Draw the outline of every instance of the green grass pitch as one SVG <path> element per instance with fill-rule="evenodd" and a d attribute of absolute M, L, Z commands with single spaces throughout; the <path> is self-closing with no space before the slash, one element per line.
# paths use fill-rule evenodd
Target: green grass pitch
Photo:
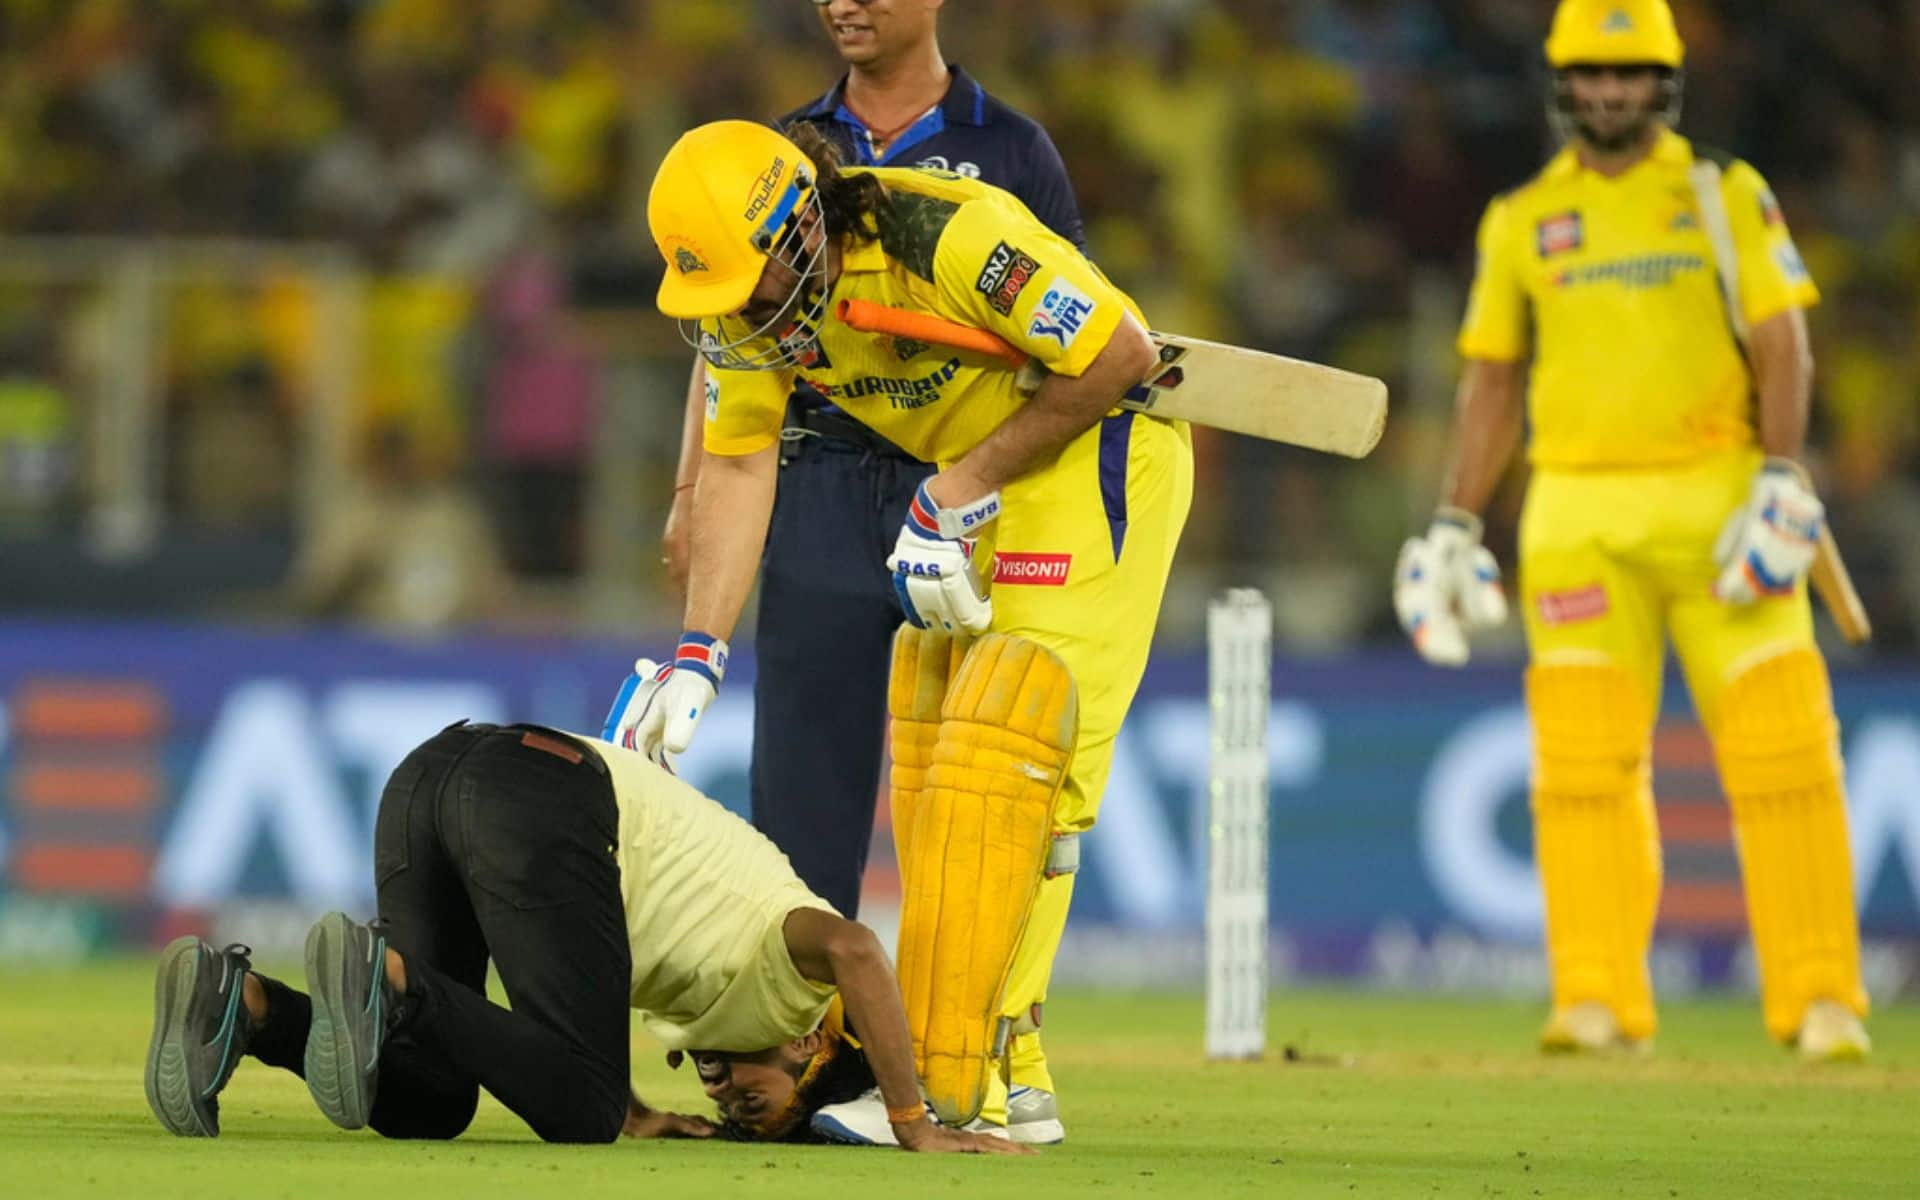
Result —
<path fill-rule="evenodd" d="M 1764 1041 L 1755 1003 L 1717 1000 L 1667 1006 L 1656 1055 L 1634 1060 L 1544 1060 L 1530 1050 L 1537 1005 L 1309 989 L 1274 996 L 1272 1042 L 1302 1047 L 1305 1061 L 1210 1065 L 1201 1061 L 1198 998 L 1069 993 L 1049 1004 L 1049 1035 L 1072 1142 L 1033 1159 L 917 1158 L 891 1150 L 624 1142 L 608 1147 L 547 1147 L 487 1098 L 470 1133 L 453 1143 L 397 1143 L 328 1126 L 295 1078 L 247 1059 L 223 1096 L 223 1137 L 214 1142 L 173 1139 L 146 1111 L 140 1078 L 151 1014 L 151 959 L 126 959 L 63 970 L 0 969 L 0 1187 L 8 1195 L 157 1197 L 510 1196 L 517 1200 L 593 1195 L 834 1197 L 951 1196 L 1408 1196 L 1851 1197 L 1920 1195 L 1920 1006 L 1886 1007 L 1872 1020 L 1877 1052 L 1865 1067 L 1809 1067 Z M 636 1040 L 636 1086 L 653 1102 L 703 1110 L 692 1072 L 669 1073 L 656 1046 Z"/>

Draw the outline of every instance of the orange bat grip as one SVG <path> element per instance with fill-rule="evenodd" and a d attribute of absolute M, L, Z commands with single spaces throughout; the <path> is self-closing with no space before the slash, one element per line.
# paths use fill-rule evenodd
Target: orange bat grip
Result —
<path fill-rule="evenodd" d="M 984 354 L 999 359 L 1014 369 L 1023 366 L 1029 360 L 1026 354 L 993 333 L 927 314 L 902 310 L 863 300 L 841 300 L 836 307 L 836 315 L 841 322 L 858 331 L 902 337 Z"/>

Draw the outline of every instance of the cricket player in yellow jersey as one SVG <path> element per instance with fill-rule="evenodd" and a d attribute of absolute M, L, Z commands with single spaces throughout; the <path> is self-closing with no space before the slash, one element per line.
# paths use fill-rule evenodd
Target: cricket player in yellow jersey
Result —
<path fill-rule="evenodd" d="M 1157 360 L 1138 309 L 1081 254 L 1007 193 L 975 180 L 929 170 L 839 167 L 823 139 L 799 129 L 800 144 L 757 124 L 719 121 L 684 134 L 660 166 L 649 197 L 649 225 L 668 266 L 657 300 L 707 359 L 706 461 L 695 490 L 685 635 L 650 710 L 616 701 L 608 736 L 657 755 L 683 751 L 722 677 L 726 644 L 752 584 L 772 505 L 782 413 L 796 377 L 901 449 L 940 468 L 919 490 L 895 545 L 871 547 L 892 571 L 905 618 L 934 638 L 991 632 L 956 669 L 987 656 L 974 673 L 973 715 L 943 711 L 931 725 L 932 793 L 1028 801 L 1053 836 L 1038 843 L 1045 880 L 1005 912 L 1008 956 L 982 950 L 977 973 L 1001 976 L 984 1060 L 971 1032 L 962 1038 L 970 1065 L 1007 1056 L 988 1081 L 971 1080 L 943 1118 L 968 1117 L 984 1085 L 990 1113 L 1008 1085 L 1054 1091 L 1037 1036 L 1039 1006 L 1068 910 L 1080 834 L 1095 822 L 1116 734 L 1137 687 L 1193 483 L 1190 433 L 1184 424 L 1115 410 L 1116 402 Z M 1048 369 L 1036 392 L 1023 393 L 1004 363 L 935 345 L 857 332 L 835 318 L 838 305 L 855 298 L 929 314 L 995 332 Z M 903 973 L 915 955 L 915 888 L 962 887 L 1026 894 L 1025 868 L 941 869 L 952 846 L 977 846 L 977 833 L 946 827 L 929 838 L 894 790 L 909 905 L 900 949 Z M 895 694 L 914 690 L 916 664 L 955 657 L 907 637 L 912 654 L 895 653 Z M 943 803 L 933 822 L 976 819 L 973 807 Z M 934 912 L 936 895 L 923 894 L 918 911 Z M 951 935 L 928 929 L 929 947 Z"/>
<path fill-rule="evenodd" d="M 1649 741 L 1658 709 L 1665 641 L 1672 638 L 1732 807 L 1768 1033 L 1815 1059 L 1859 1058 L 1868 1048 L 1837 724 L 1804 588 L 1824 512 L 1799 465 L 1813 373 L 1803 312 L 1818 300 L 1772 195 L 1753 167 L 1693 146 L 1675 133 L 1683 50 L 1666 0 L 1562 0 L 1546 43 L 1565 146 L 1531 182 L 1491 202 L 1480 229 L 1477 273 L 1458 346 L 1464 360 L 1452 469 L 1430 532 L 1406 544 L 1396 578 L 1396 609 L 1423 656 L 1444 665 L 1466 661 L 1465 629 L 1504 618 L 1497 567 L 1481 545 L 1479 519 L 1526 425 L 1533 473 L 1520 530 L 1519 579 L 1530 657 L 1525 689 L 1534 735 L 1532 810 L 1554 993 L 1542 1047 L 1562 1051 L 1648 1042 L 1656 1028 L 1647 960 L 1662 874 L 1649 774 Z M 1730 236 L 1738 293 L 1725 303 L 1712 232 L 1717 222 Z"/>

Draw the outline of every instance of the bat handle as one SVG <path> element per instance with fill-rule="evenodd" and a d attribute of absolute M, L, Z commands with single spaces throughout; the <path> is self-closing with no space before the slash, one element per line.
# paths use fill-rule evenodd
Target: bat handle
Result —
<path fill-rule="evenodd" d="M 1809 581 L 1831 613 L 1843 637 L 1851 644 L 1864 644 L 1872 638 L 1871 622 L 1849 574 L 1830 530 L 1823 520 Z"/>

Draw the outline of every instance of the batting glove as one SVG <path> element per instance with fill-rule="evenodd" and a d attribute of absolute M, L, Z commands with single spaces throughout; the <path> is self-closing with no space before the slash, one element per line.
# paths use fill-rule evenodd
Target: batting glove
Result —
<path fill-rule="evenodd" d="M 1506 619 L 1507 607 L 1496 561 L 1481 543 L 1482 523 L 1475 515 L 1456 508 L 1439 508 L 1426 535 L 1406 540 L 1396 565 L 1394 599 L 1396 614 L 1422 657 L 1438 665 L 1460 666 L 1469 658 L 1467 635 L 1471 629 L 1498 625 Z"/>
<path fill-rule="evenodd" d="M 979 532 L 1000 513 L 1000 499 L 997 491 L 964 505 L 942 508 L 932 498 L 924 481 L 917 490 L 893 552 L 886 560 L 905 618 L 916 627 L 977 634 L 986 631 L 992 620 L 991 602 L 981 587 L 972 564 L 973 543 Z"/>
<path fill-rule="evenodd" d="M 1803 469 L 1790 460 L 1770 457 L 1756 476 L 1749 499 L 1729 518 L 1715 546 L 1715 560 L 1722 570 L 1714 585 L 1714 596 L 1726 603 L 1744 605 L 1761 598 L 1789 595 L 1812 567 L 1824 518 L 1824 506 L 1811 489 Z"/>
<path fill-rule="evenodd" d="M 663 666 L 645 658 L 636 661 L 634 671 L 618 693 L 602 732 L 603 740 L 641 752 L 664 767 L 671 767 L 667 756 L 684 753 L 701 717 L 714 698 L 725 671 L 728 650 L 726 642 L 698 632 L 683 633 L 673 662 Z"/>

